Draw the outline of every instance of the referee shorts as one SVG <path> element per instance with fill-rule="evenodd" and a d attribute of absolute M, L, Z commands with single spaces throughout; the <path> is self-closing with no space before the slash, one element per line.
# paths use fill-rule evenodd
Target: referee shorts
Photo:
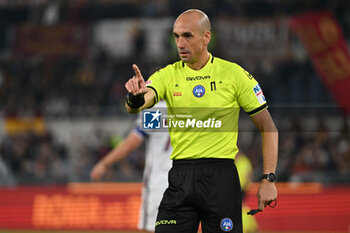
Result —
<path fill-rule="evenodd" d="M 203 233 L 220 233 L 225 232 L 242 233 L 242 206 L 240 186 L 238 174 L 233 160 L 229 159 L 197 159 L 193 160 L 175 160 L 168 176 L 169 186 L 165 192 L 159 208 L 156 224 L 155 233 L 197 233 L 200 222 L 201 224 Z"/>

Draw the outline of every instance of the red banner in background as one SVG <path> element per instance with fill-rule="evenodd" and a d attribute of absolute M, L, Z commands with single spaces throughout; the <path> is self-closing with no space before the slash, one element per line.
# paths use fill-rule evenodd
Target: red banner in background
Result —
<path fill-rule="evenodd" d="M 17 230 L 21 229 L 34 230 L 136 230 L 139 216 L 139 210 L 141 202 L 141 183 L 73 183 L 66 186 L 38 186 L 0 187 L 0 230 Z M 350 228 L 350 186 L 341 186 L 325 187 L 318 183 L 276 183 L 279 193 L 277 206 L 273 209 L 268 207 L 263 212 L 255 215 L 261 232 L 327 232 L 331 233 L 338 232 L 347 232 Z M 251 184 L 244 203 L 251 208 L 257 208 L 256 192 L 258 188 L 258 184 Z"/>
<path fill-rule="evenodd" d="M 96 229 L 112 230 L 113 229 L 136 230 L 139 217 L 139 210 L 141 202 L 141 183 L 89 183 L 85 184 L 70 184 L 66 186 L 53 186 L 49 187 L 41 186 L 0 188 L 0 229 L 58 229 L 62 230 L 75 229 L 83 230 L 87 229 L 91 230 Z"/>
<path fill-rule="evenodd" d="M 289 22 L 291 27 L 296 33 L 306 48 L 313 62 L 315 68 L 325 84 L 337 102 L 339 107 L 343 108 L 349 115 L 350 111 L 350 99 L 348 90 L 350 87 L 350 58 L 347 47 L 342 31 L 333 14 L 329 12 L 308 12 L 291 18 Z"/>

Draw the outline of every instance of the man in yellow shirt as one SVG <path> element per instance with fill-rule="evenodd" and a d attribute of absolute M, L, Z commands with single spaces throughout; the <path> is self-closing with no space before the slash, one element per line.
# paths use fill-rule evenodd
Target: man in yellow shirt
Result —
<path fill-rule="evenodd" d="M 249 207 L 245 204 L 245 197 L 251 183 L 252 178 L 253 174 L 253 167 L 249 158 L 244 154 L 240 151 L 236 156 L 235 160 L 235 164 L 239 175 L 240 185 L 241 183 L 242 203 L 242 213 L 243 233 L 256 233 L 259 231 L 258 226 L 258 224 L 255 218 L 255 216 L 249 215 L 246 213 L 249 211 Z"/>
<path fill-rule="evenodd" d="M 168 109 L 168 124 L 173 150 L 171 157 L 173 161 L 173 166 L 169 173 L 169 185 L 163 196 L 159 209 L 156 225 L 156 233 L 195 233 L 201 221 L 203 233 L 216 232 L 242 232 L 242 210 L 240 184 L 234 160 L 238 151 L 237 144 L 239 107 L 246 111 L 262 134 L 263 171 L 262 178 L 258 192 L 258 208 L 262 211 L 265 206 L 277 198 L 277 190 L 274 183 L 276 177 L 274 173 L 276 169 L 278 145 L 278 132 L 268 111 L 266 100 L 258 83 L 248 72 L 238 65 L 213 56 L 208 51 L 207 47 L 211 39 L 210 22 L 206 14 L 201 11 L 192 9 L 184 12 L 176 19 L 173 29 L 173 34 L 181 61 L 176 62 L 156 72 L 145 82 L 138 67 L 133 65 L 135 75 L 124 85 L 129 92 L 126 99 L 126 107 L 129 113 L 135 113 L 151 107 L 161 99 L 165 99 Z M 159 116 L 155 115 L 152 121 Z"/>

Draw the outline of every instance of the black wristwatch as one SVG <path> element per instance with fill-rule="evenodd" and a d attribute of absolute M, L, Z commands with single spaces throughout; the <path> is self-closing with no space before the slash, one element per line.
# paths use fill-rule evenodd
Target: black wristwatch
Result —
<path fill-rule="evenodd" d="M 276 177 L 275 173 L 270 173 L 266 174 L 263 174 L 261 178 L 261 180 L 264 179 L 266 179 L 271 182 L 276 182 L 277 178 L 277 175 Z"/>

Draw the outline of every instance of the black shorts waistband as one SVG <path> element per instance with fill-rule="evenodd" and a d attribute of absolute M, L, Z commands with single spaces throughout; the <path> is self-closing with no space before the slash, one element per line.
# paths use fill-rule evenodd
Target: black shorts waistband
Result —
<path fill-rule="evenodd" d="M 173 165 L 188 164 L 196 164 L 209 163 L 226 162 L 234 162 L 234 159 L 230 159 L 222 158 L 224 159 L 214 158 L 201 158 L 197 159 L 183 159 L 173 160 Z"/>

